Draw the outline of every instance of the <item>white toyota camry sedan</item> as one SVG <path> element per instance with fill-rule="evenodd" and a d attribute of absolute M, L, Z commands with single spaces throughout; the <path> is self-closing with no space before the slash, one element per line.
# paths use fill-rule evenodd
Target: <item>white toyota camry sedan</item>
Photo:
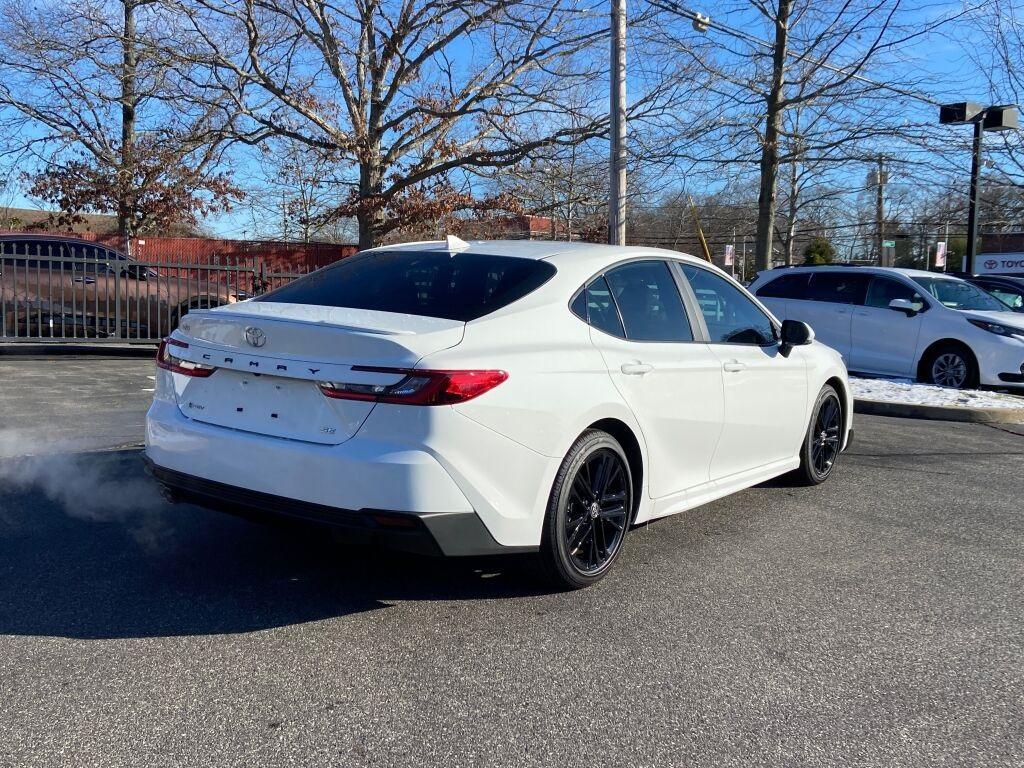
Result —
<path fill-rule="evenodd" d="M 586 587 L 609 572 L 632 525 L 679 512 L 785 473 L 809 485 L 825 481 L 851 437 L 852 402 L 843 360 L 800 321 L 779 322 L 737 282 L 706 262 L 666 250 L 550 242 L 465 242 L 451 239 L 367 250 L 253 300 L 189 314 L 159 349 L 157 385 L 146 428 L 146 461 L 171 498 L 238 513 L 286 515 L 312 519 L 405 550 L 448 555 L 535 552 L 554 583 L 568 588 Z"/>

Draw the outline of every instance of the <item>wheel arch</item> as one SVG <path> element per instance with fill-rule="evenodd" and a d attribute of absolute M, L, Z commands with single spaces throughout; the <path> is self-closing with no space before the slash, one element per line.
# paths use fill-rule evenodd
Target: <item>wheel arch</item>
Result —
<path fill-rule="evenodd" d="M 832 376 L 825 381 L 825 385 L 831 386 L 836 390 L 839 395 L 841 413 L 843 421 L 844 430 L 850 426 L 852 417 L 852 409 L 849 405 L 850 399 L 850 393 L 846 382 L 840 376 Z"/>
<path fill-rule="evenodd" d="M 975 371 L 979 371 L 979 362 L 977 356 L 968 344 L 962 340 L 950 337 L 946 337 L 937 340 L 929 344 L 922 353 L 919 358 L 916 367 L 916 380 L 921 381 L 926 381 L 926 375 L 925 367 L 930 358 L 939 349 L 945 347 L 955 347 L 965 352 L 975 366 Z"/>
<path fill-rule="evenodd" d="M 619 442 L 626 454 L 629 465 L 633 489 L 633 500 L 630 523 L 635 520 L 643 497 L 644 479 L 644 461 L 643 454 L 639 440 L 631 427 L 624 422 L 616 418 L 603 418 L 589 425 L 588 429 L 600 430 L 609 434 Z"/>

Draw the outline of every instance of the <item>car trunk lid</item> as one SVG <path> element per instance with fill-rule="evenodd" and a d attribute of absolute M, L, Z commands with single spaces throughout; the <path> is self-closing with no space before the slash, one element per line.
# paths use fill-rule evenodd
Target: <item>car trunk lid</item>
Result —
<path fill-rule="evenodd" d="M 459 344 L 465 328 L 461 321 L 364 310 L 291 304 L 246 302 L 212 310 L 193 311 L 183 318 L 174 339 L 189 346 L 172 346 L 175 356 L 218 369 L 210 377 L 175 377 L 178 405 L 183 414 L 196 421 L 283 438 L 335 445 L 353 437 L 374 406 L 374 402 L 325 398 L 317 385 L 326 381 L 391 385 L 402 379 L 401 374 L 369 370 L 352 370 L 356 367 L 412 368 L 425 355 Z"/>

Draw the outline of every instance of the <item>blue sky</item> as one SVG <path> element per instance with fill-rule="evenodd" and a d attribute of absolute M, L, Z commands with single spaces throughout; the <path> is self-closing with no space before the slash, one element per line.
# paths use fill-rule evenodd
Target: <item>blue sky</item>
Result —
<path fill-rule="evenodd" d="M 984 41 L 974 27 L 965 21 L 952 23 L 943 34 L 936 34 L 917 40 L 900 51 L 901 65 L 929 75 L 931 81 L 925 87 L 925 95 L 940 101 L 970 100 L 987 101 L 989 96 L 985 79 L 965 54 L 963 43 L 984 47 Z M 770 33 L 759 14 L 744 0 L 720 0 L 704 4 L 694 3 L 687 7 L 712 15 L 714 20 L 766 39 Z M 254 236 L 252 217 L 247 205 L 242 204 L 234 211 L 207 221 L 206 226 L 218 235 L 230 237 Z M 912 122 L 928 123 L 938 120 L 935 107 L 895 94 L 891 100 L 894 113 L 906 115 Z M 925 4 L 925 0 L 915 0 L 920 9 L 911 20 L 926 25 L 930 19 L 961 10 L 963 6 L 959 3 L 942 1 Z M 234 169 L 243 179 L 253 174 L 254 164 L 244 151 L 236 155 L 232 164 Z M 958 145 L 966 141 L 966 130 L 958 129 L 949 139 Z M 16 206 L 37 207 L 19 193 L 11 203 Z M 679 35 L 693 35 L 688 22 L 679 20 Z M 729 42 L 721 33 L 710 31 L 707 40 Z M 472 55 L 467 45 L 462 51 L 456 46 L 454 54 Z M 637 0 L 632 1 L 633 10 L 643 7 Z M 628 53 L 635 58 L 639 53 L 634 47 Z M 594 5 L 595 10 L 600 11 L 602 6 Z"/>

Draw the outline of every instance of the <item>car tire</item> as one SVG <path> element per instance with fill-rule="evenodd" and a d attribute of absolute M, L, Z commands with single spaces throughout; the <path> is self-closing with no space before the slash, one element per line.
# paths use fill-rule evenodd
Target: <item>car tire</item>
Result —
<path fill-rule="evenodd" d="M 793 478 L 799 485 L 814 486 L 825 482 L 831 474 L 842 446 L 843 428 L 843 412 L 841 400 L 836 390 L 830 385 L 824 385 L 818 394 L 800 453 L 800 466 L 793 474 Z"/>
<path fill-rule="evenodd" d="M 978 386 L 979 374 L 977 361 L 968 348 L 962 345 L 949 343 L 938 346 L 928 352 L 921 365 L 921 380 L 926 383 L 956 389 L 972 389 Z"/>
<path fill-rule="evenodd" d="M 590 586 L 605 576 L 619 556 L 624 538 L 632 518 L 634 497 L 630 465 L 624 450 L 615 438 L 601 430 L 587 430 L 575 442 L 566 455 L 554 481 L 544 521 L 539 559 L 545 582 L 557 588 L 571 590 Z"/>

